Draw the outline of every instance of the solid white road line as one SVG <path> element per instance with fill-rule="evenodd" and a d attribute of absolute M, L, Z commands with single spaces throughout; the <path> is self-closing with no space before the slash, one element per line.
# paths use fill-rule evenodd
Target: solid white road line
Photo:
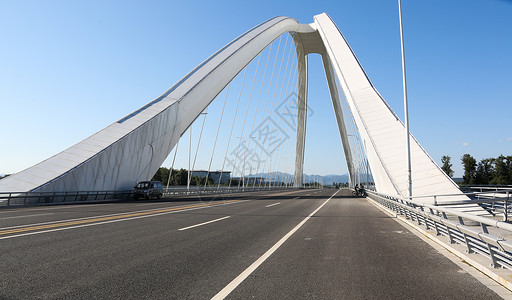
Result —
<path fill-rule="evenodd" d="M 329 202 L 338 191 L 337 191 L 324 202 L 295 227 L 282 238 L 273 246 L 245 270 L 211 299 L 214 300 L 218 300 L 223 299 L 226 297 L 241 283 L 252 273 L 269 257 L 288 239 L 301 227 L 316 213 L 326 204 Z"/>
<path fill-rule="evenodd" d="M 20 218 L 27 217 L 39 216 L 48 215 L 52 215 L 55 213 L 45 213 L 43 214 L 24 215 L 18 216 L 4 217 L 0 218 L 1 220 L 10 219 Z"/>
<path fill-rule="evenodd" d="M 266 207 L 271 207 L 277 205 L 281 204 L 280 203 L 280 202 L 272 204 L 265 206 Z"/>
<path fill-rule="evenodd" d="M 198 224 L 182 228 L 181 228 L 177 230 L 181 231 L 197 227 L 209 224 L 215 222 L 220 221 L 225 219 L 230 218 L 230 216 L 226 216 L 218 219 L 213 220 Z"/>

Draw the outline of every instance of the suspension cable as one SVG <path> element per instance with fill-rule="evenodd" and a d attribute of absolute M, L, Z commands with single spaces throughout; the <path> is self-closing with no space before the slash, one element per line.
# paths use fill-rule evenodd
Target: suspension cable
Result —
<path fill-rule="evenodd" d="M 295 139 L 290 139 L 290 142 L 286 154 L 288 154 L 292 152 L 293 145 L 296 145 L 297 138 L 297 134 L 295 134 Z M 295 85 L 296 81 L 298 78 L 298 70 L 299 69 L 295 68 L 292 82 L 291 87 L 292 92 L 295 88 Z M 292 130 L 293 128 L 293 124 L 297 124 L 297 122 L 294 117 L 296 115 L 292 114 L 290 122 L 292 123 Z M 287 161 L 286 163 L 286 167 L 284 168 L 288 169 L 288 163 L 291 162 L 293 167 L 294 164 L 293 161 Z M 292 171 L 291 177 L 293 182 L 294 175 L 294 171 L 292 169 L 291 173 Z M 288 174 L 286 177 L 286 181 L 288 181 Z M 297 109 L 298 107 L 298 97 L 297 99 Z M 297 131 L 297 125 L 295 125 L 296 129 Z M 292 104 L 293 106 L 293 101 Z"/>
<path fill-rule="evenodd" d="M 180 139 L 178 139 L 175 150 L 171 167 L 168 178 L 166 189 L 170 188 L 169 187 L 170 180 L 172 176 L 172 172 L 173 170 L 176 157 L 176 156 L 178 149 Z"/>
<path fill-rule="evenodd" d="M 263 125 L 263 123 L 265 116 L 266 109 L 271 88 L 272 82 L 273 77 L 277 60 L 278 56 L 279 55 L 276 55 L 272 69 L 269 85 L 267 92 L 264 108 L 262 116 L 261 125 Z M 256 173 L 257 175 L 258 173 L 261 162 L 261 157 L 263 153 L 264 145 L 265 140 L 264 139 L 261 146 L 260 144 L 260 148 L 261 148 L 257 166 Z M 277 50 L 277 54 L 279 54 L 279 51 L 282 38 L 282 34 L 279 38 L 278 46 Z M 261 186 L 261 180 L 259 186 L 260 188 Z M 256 146 L 255 144 L 255 148 L 256 150 Z"/>
<path fill-rule="evenodd" d="M 189 130 L 189 148 L 188 165 L 187 183 L 187 191 L 190 187 L 191 177 L 190 167 L 191 157 L 192 139 L 192 130 L 193 124 L 191 124 Z"/>
<path fill-rule="evenodd" d="M 229 82 L 226 89 L 226 93 L 222 109 L 219 123 L 215 139 L 212 152 L 206 177 L 204 188 L 206 188 L 208 181 L 209 174 L 210 172 L 213 159 L 216 147 L 216 145 L 223 117 L 224 111 L 228 96 L 229 92 L 230 83 Z M 221 173 L 221 177 L 219 177 L 219 184 L 222 178 L 222 171 Z"/>
<path fill-rule="evenodd" d="M 204 111 L 204 113 L 201 113 L 204 115 L 202 124 L 198 141 L 195 154 L 193 163 L 192 168 L 192 172 L 194 171 L 195 167 L 195 165 L 199 148 L 201 140 L 204 127 L 205 122 L 209 105 Z M 196 184 L 197 186 L 197 181 Z"/>
<path fill-rule="evenodd" d="M 283 89 L 285 85 L 285 82 L 287 82 L 287 87 L 288 89 L 290 74 L 291 76 L 291 69 L 293 68 L 290 68 L 290 72 L 288 73 L 288 69 L 290 61 L 291 51 L 293 48 L 293 44 L 291 44 L 288 53 L 287 61 L 281 86 L 278 99 L 280 103 L 281 102 L 283 98 L 282 97 Z M 282 115 L 280 119 L 279 117 L 279 123 L 277 124 L 273 122 L 275 131 L 276 131 L 275 138 L 278 138 L 278 133 L 280 128 L 282 128 L 282 122 L 283 120 Z M 276 161 L 274 164 L 274 169 L 272 169 L 272 158 L 274 157 L 274 153 L 272 151 L 270 154 L 270 162 L 269 171 L 274 172 L 274 174 L 277 170 L 276 169 Z M 276 109 L 276 115 L 279 114 L 279 105 Z M 275 150 L 277 150 L 277 156 L 280 151 L 281 147 Z M 286 47 L 283 53 L 283 61 L 286 51 Z M 281 108 L 282 110 L 284 106 L 284 102 Z M 277 179 L 281 176 L 277 175 Z M 277 125 L 277 129 L 275 128 L 276 124 Z M 269 144 L 270 146 L 270 141 Z"/>
<path fill-rule="evenodd" d="M 251 89 L 249 96 L 247 107 L 241 131 L 239 142 L 238 144 L 234 162 L 233 167 L 233 172 L 235 172 L 238 159 L 238 155 L 240 151 L 241 142 L 242 142 L 245 125 L 250 106 L 255 82 L 259 67 L 259 66 L 261 55 L 258 55 L 258 57 L 256 69 Z M 243 169 L 241 172 L 241 179 L 244 180 L 243 177 Z M 231 186 L 231 182 L 230 180 L 230 184 Z"/>
<path fill-rule="evenodd" d="M 236 107 L 235 112 L 235 113 L 232 124 L 229 137 L 228 139 L 228 143 L 221 171 L 221 177 L 219 178 L 222 178 L 223 168 L 224 170 L 225 163 L 229 149 L 230 144 L 233 130 L 236 119 L 237 114 L 240 101 L 242 93 L 246 75 L 247 71 L 247 67 L 246 66 L 244 73 L 241 88 Z M 218 187 L 220 190 L 220 181 L 219 179 Z M 229 186 L 231 185 L 231 175 L 230 177 Z"/>
<path fill-rule="evenodd" d="M 261 83 L 260 90 L 258 97 L 258 100 L 251 127 L 251 129 L 249 133 L 251 136 L 254 131 L 254 128 L 255 122 L 260 104 L 261 97 L 265 80 L 266 76 L 267 69 L 270 58 L 273 45 L 273 43 L 271 43 L 269 47 L 269 49 L 266 62 L 264 71 Z M 251 139 L 250 137 L 248 143 L 244 156 L 244 164 L 247 156 L 248 151 L 250 148 Z M 252 172 L 252 168 L 253 166 L 251 162 L 249 173 L 250 175 Z M 255 186 L 256 182 L 254 180 L 253 186 Z M 255 154 L 256 152 L 256 147 L 254 152 Z M 257 157 L 257 158 L 259 162 L 259 157 Z M 244 165 L 244 169 L 245 169 L 245 165 Z M 263 114 L 264 116 L 264 111 Z"/>
<path fill-rule="evenodd" d="M 243 123 L 241 137 L 243 136 L 243 135 L 245 124 L 251 101 L 254 87 L 258 72 L 260 60 L 261 58 L 261 54 L 260 52 L 257 64 L 256 70 L 251 89 L 251 91 L 249 99 L 249 103 L 247 107 L 246 115 Z M 245 188 L 245 154 L 242 169 L 242 178 L 243 188 Z M 247 152 L 247 149 L 249 146 L 250 141 L 252 137 L 251 136 L 251 132 L 253 131 L 250 131 L 246 147 L 245 148 L 244 154 L 248 153 Z M 258 107 L 259 106 L 259 102 L 258 101 L 257 106 Z M 240 183 L 239 181 L 238 187 L 240 187 Z M 257 107 L 256 110 L 257 112 Z"/>
<path fill-rule="evenodd" d="M 278 167 L 280 167 L 282 162 L 284 163 L 283 169 L 287 169 L 287 163 L 289 160 L 284 161 L 284 156 L 289 154 L 286 150 L 282 150 L 282 149 L 286 149 L 284 144 L 280 149 L 278 153 L 279 163 Z M 295 76 L 297 73 L 297 68 L 290 68 L 290 72 L 289 79 L 292 78 L 291 83 L 292 89 L 293 91 L 293 86 L 295 82 Z M 290 96 L 292 94 L 290 91 L 290 81 L 288 81 L 286 89 Z M 289 173 L 285 172 L 284 182 L 287 184 L 288 174 Z M 294 132 L 293 127 L 294 126 L 290 126 L 291 135 L 292 137 Z M 290 138 L 290 140 L 289 144 L 291 145 L 296 138 L 294 139 L 295 138 Z M 292 97 L 288 97 L 286 103 L 290 101 Z M 296 65 L 294 63 L 295 59 L 293 59 L 292 62 L 292 66 Z M 283 109 L 288 107 L 285 105 L 283 105 Z M 291 74 L 293 70 L 294 71 L 292 76 Z M 292 119 L 292 123 L 293 125 L 293 121 Z M 290 146 L 288 146 L 289 150 Z M 296 133 L 295 136 L 296 137 Z"/>
<path fill-rule="evenodd" d="M 292 125 L 291 130 L 292 134 L 290 140 L 287 150 L 282 151 L 280 161 L 284 161 L 284 165 L 283 168 L 287 170 L 288 168 L 288 162 L 291 160 L 289 159 L 285 161 L 284 159 L 285 155 L 288 157 L 291 150 L 291 146 L 296 142 L 297 137 L 296 130 L 294 132 L 293 127 L 294 122 L 293 118 L 293 114 L 291 120 Z M 291 75 L 292 80 L 291 82 L 291 88 L 290 90 L 290 85 L 286 87 L 288 92 L 289 90 L 289 95 L 292 95 L 292 91 L 294 91 L 294 88 L 298 72 L 298 68 L 294 68 L 290 69 L 293 70 L 293 75 Z M 287 186 L 288 182 L 288 174 L 286 171 L 284 180 Z M 295 55 L 292 61 L 292 66 L 296 65 L 295 62 Z M 289 100 L 294 100 L 290 96 Z M 292 102 L 292 107 L 293 105 L 293 101 Z M 282 148 L 285 149 L 287 148 Z"/>
<path fill-rule="evenodd" d="M 266 133 L 267 135 L 269 132 L 269 125 L 270 121 L 273 121 L 272 116 L 272 112 L 274 107 L 275 99 L 279 82 L 280 76 L 281 76 L 281 72 L 286 50 L 289 36 L 287 34 L 286 42 L 285 40 L 285 45 L 283 53 L 281 60 L 275 87 L 273 95 L 272 100 L 271 108 L 269 112 L 269 121 L 267 122 Z M 268 173 L 270 169 L 270 167 L 272 163 L 272 156 L 270 151 L 267 155 L 267 158 L 269 158 L 269 169 L 267 169 L 267 177 L 271 177 L 269 178 L 272 179 L 272 177 L 270 173 Z M 269 139 L 268 145 L 270 149 L 270 147 L 271 141 Z M 271 179 L 269 182 L 269 187 L 271 187 Z"/>
<path fill-rule="evenodd" d="M 278 160 L 276 161 L 278 162 L 276 167 L 277 171 L 281 166 L 281 162 L 282 163 L 284 159 L 283 157 L 286 152 L 287 155 L 287 153 L 284 149 L 285 149 L 287 145 L 283 144 L 279 149 L 277 155 Z M 290 67 L 290 72 L 287 81 L 287 85 L 285 90 L 288 92 L 289 91 L 290 83 L 290 78 L 292 78 L 291 82 L 293 87 L 293 85 L 295 82 L 295 77 L 291 74 L 293 70 L 295 70 L 294 74 L 295 76 L 297 69 L 291 68 Z M 287 97 L 283 103 L 281 111 L 287 108 L 287 103 L 290 101 L 291 97 Z M 293 127 L 290 126 L 289 130 L 293 133 L 294 132 Z M 282 117 L 281 118 L 280 123 L 283 121 L 284 117 L 282 113 L 281 112 Z M 290 144 L 292 143 L 294 139 L 290 138 Z M 285 175 L 285 183 L 286 181 L 287 175 Z M 295 60 L 292 60 L 292 66 L 294 65 L 293 62 Z M 286 169 L 286 164 L 285 162 L 284 169 Z M 294 136 L 291 133 L 290 136 Z"/>

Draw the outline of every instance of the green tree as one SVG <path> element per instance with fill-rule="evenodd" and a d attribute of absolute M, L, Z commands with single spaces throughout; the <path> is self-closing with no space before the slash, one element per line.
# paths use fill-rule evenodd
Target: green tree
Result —
<path fill-rule="evenodd" d="M 188 171 L 182 168 L 183 169 L 177 170 L 173 170 L 173 177 L 171 177 L 171 181 L 173 182 L 173 185 L 187 185 L 188 177 Z"/>
<path fill-rule="evenodd" d="M 227 186 L 235 187 L 241 185 L 242 183 L 243 182 L 239 179 L 231 179 L 231 185 L 229 180 L 224 184 Z"/>
<path fill-rule="evenodd" d="M 475 183 L 478 184 L 482 184 L 486 185 L 490 183 L 494 176 L 495 170 L 494 165 L 495 159 L 493 158 L 488 158 L 486 159 L 482 159 L 478 164 L 476 170 L 475 179 Z"/>
<path fill-rule="evenodd" d="M 477 163 L 475 159 L 469 154 L 464 154 L 461 159 L 464 169 L 464 174 L 463 178 L 465 184 L 475 184 L 476 170 Z"/>
<path fill-rule="evenodd" d="M 443 156 L 441 160 L 442 164 L 443 163 L 442 167 L 441 167 L 444 172 L 450 177 L 452 177 L 454 172 L 453 172 L 452 168 L 452 164 L 450 163 L 451 157 L 449 156 Z"/>
<path fill-rule="evenodd" d="M 156 180 L 160 181 L 165 185 L 167 185 L 168 180 L 171 186 L 183 185 L 187 185 L 187 181 L 188 171 L 184 169 L 178 169 L 180 170 L 173 169 L 171 173 L 171 170 L 163 167 L 161 167 L 156 173 L 153 177 L 152 180 Z M 169 177 L 169 176 L 171 177 L 169 181 Z"/>
<path fill-rule="evenodd" d="M 164 167 L 160 167 L 155 174 L 152 179 L 152 180 L 156 181 L 160 181 L 165 185 L 166 185 L 169 177 L 169 169 Z"/>
<path fill-rule="evenodd" d="M 205 185 L 206 177 L 194 176 L 191 177 L 191 183 L 189 184 L 199 186 L 203 186 Z M 213 185 L 213 180 L 212 178 L 208 176 L 208 183 L 209 185 Z"/>
<path fill-rule="evenodd" d="M 495 168 L 494 175 L 489 184 L 496 185 L 506 185 L 512 183 L 512 156 L 506 156 L 501 155 L 495 159 L 495 165 L 494 163 Z"/>
<path fill-rule="evenodd" d="M 506 159 L 506 163 L 508 171 L 508 177 L 507 175 L 508 180 L 506 184 L 508 185 L 512 185 L 512 156 L 507 156 Z"/>

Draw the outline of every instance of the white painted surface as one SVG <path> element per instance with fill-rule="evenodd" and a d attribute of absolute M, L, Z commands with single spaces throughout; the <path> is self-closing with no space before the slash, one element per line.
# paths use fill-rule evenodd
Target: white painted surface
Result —
<path fill-rule="evenodd" d="M 194 225 L 178 229 L 180 231 L 182 231 L 198 227 L 202 226 L 216 222 L 230 218 L 230 216 L 225 216 L 227 217 L 224 217 L 216 219 L 209 221 Z"/>

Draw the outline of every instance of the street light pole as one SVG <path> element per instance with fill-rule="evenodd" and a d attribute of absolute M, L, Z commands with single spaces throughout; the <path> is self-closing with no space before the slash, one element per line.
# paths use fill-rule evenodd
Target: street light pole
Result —
<path fill-rule="evenodd" d="M 412 197 L 412 187 L 411 164 L 410 141 L 410 130 L 409 126 L 408 105 L 407 90 L 406 73 L 405 56 L 404 41 L 402 19 L 402 15 L 401 0 L 398 0 L 399 11 L 400 27 L 401 46 L 402 62 L 403 83 L 404 103 L 405 122 L 406 136 L 406 141 L 407 163 L 408 185 L 408 198 Z"/>

